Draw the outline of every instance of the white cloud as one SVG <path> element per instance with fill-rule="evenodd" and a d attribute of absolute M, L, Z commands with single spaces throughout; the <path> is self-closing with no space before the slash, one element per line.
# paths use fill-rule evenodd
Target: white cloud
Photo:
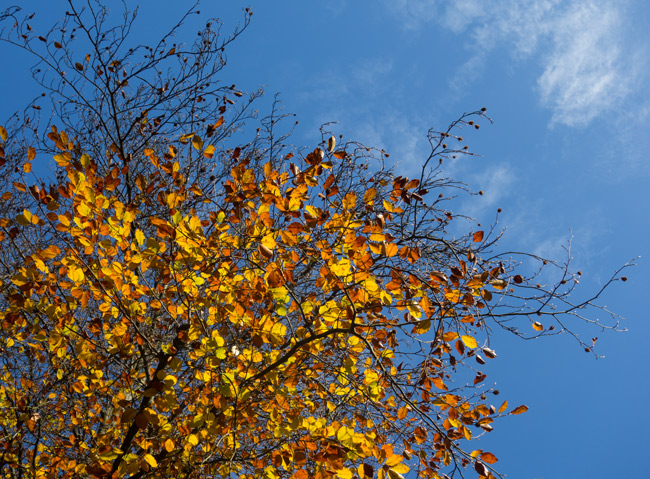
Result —
<path fill-rule="evenodd" d="M 626 37 L 626 24 L 631 20 L 624 15 L 630 9 L 627 1 L 596 0 L 459 0 L 450 3 L 430 0 L 400 0 L 389 7 L 400 14 L 406 27 L 415 28 L 434 20 L 458 35 L 470 33 L 473 54 L 458 71 L 452 82 L 457 85 L 459 78 L 466 83 L 481 73 L 488 53 L 497 48 L 504 47 L 517 59 L 531 58 L 538 63 L 540 74 L 536 87 L 541 104 L 553 112 L 551 123 L 572 126 L 585 125 L 595 118 L 616 109 L 637 84 L 639 67 L 634 67 L 641 55 Z"/>
<path fill-rule="evenodd" d="M 544 71 L 538 81 L 542 103 L 551 107 L 554 111 L 553 122 L 569 125 L 586 124 L 601 113 L 609 111 L 626 96 L 630 88 L 631 72 L 622 55 L 623 46 L 620 37 L 622 24 L 618 10 L 613 6 L 600 7 L 590 3 L 574 5 L 557 21 L 552 35 L 554 47 L 551 54 L 546 58 Z"/>

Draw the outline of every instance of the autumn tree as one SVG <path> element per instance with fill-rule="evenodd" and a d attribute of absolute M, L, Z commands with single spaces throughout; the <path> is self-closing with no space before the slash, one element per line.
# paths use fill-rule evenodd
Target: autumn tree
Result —
<path fill-rule="evenodd" d="M 481 365 L 497 357 L 489 332 L 501 326 L 520 336 L 554 334 L 568 329 L 573 319 L 588 319 L 599 295 L 574 305 L 570 295 L 577 282 L 568 265 L 526 255 L 540 264 L 538 272 L 521 267 L 516 253 L 498 254 L 495 231 L 473 227 L 460 237 L 447 232 L 457 219 L 446 207 L 450 188 L 463 186 L 442 176 L 439 164 L 447 157 L 469 153 L 461 136 L 488 119 L 484 109 L 463 115 L 442 132 L 429 131 L 431 150 L 416 179 L 395 175 L 385 153 L 322 131 L 317 143 L 306 149 L 289 147 L 280 112 L 257 121 L 250 108 L 256 97 L 219 82 L 227 46 L 247 27 L 252 12 L 245 10 L 242 24 L 226 35 L 218 21 L 208 21 L 193 44 L 172 43 L 175 34 L 198 11 L 194 8 L 153 47 L 128 43 L 136 16 L 127 10 L 116 25 L 103 5 L 70 1 L 64 20 L 46 34 L 36 32 L 18 10 L 5 11 L 2 41 L 37 55 L 34 77 L 47 94 L 0 129 L 3 162 L 12 166 L 0 196 L 8 203 L 0 218 L 1 261 L 4 268 L 0 306 L 0 470 L 3 477 L 119 478 L 224 477 L 401 479 L 405 475 L 432 478 L 469 474 L 495 478 L 496 455 L 473 445 L 503 415 L 524 413 L 526 405 L 493 404 Z M 541 284 L 540 273 L 551 267 L 560 273 L 552 284 Z M 57 173 L 47 177 L 38 163 L 52 157 Z"/>

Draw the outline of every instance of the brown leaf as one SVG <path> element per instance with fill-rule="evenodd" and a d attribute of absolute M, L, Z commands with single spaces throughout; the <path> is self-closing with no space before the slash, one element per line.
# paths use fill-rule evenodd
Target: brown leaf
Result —
<path fill-rule="evenodd" d="M 481 462 L 477 461 L 474 466 L 475 469 L 478 474 L 482 476 L 486 476 L 490 473 L 489 472 L 488 468 Z"/>
<path fill-rule="evenodd" d="M 483 352 L 488 358 L 493 359 L 497 357 L 497 356 L 496 352 L 489 348 L 482 348 Z"/>
<path fill-rule="evenodd" d="M 476 242 L 480 242 L 482 241 L 484 236 L 484 232 L 482 231 L 478 231 L 473 234 L 473 241 Z"/>
<path fill-rule="evenodd" d="M 528 407 L 524 405 L 521 405 L 514 409 L 510 414 L 516 415 L 519 414 L 525 413 L 528 409 Z"/>
<path fill-rule="evenodd" d="M 273 251 L 261 243 L 259 246 L 259 251 L 262 256 L 268 259 L 269 259 L 273 257 Z"/>

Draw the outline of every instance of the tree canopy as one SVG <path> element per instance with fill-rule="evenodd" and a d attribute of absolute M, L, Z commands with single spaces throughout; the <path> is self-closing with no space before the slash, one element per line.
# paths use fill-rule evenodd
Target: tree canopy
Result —
<path fill-rule="evenodd" d="M 475 446 L 477 437 L 491 432 L 498 417 L 526 412 L 527 407 L 496 399 L 481 366 L 497 357 L 490 332 L 501 327 L 519 336 L 541 336 L 570 330 L 570 319 L 596 320 L 589 314 L 602 290 L 577 304 L 570 300 L 580 274 L 571 272 L 569 265 L 522 253 L 498 253 L 498 232 L 475 223 L 462 235 L 449 233 L 459 219 L 447 208 L 450 192 L 463 186 L 443 175 L 440 166 L 445 158 L 470 153 L 461 134 L 489 120 L 484 109 L 465 114 L 441 131 L 428 132 L 431 149 L 415 179 L 396 174 L 386 153 L 322 129 L 314 144 L 304 149 L 290 145 L 289 119 L 277 108 L 258 120 L 251 108 L 260 93 L 247 94 L 220 82 L 227 46 L 246 29 L 253 13 L 246 9 L 242 23 L 228 34 L 217 20 L 208 21 L 193 44 L 172 43 L 175 35 L 197 10 L 193 9 L 166 35 L 151 47 L 128 43 L 136 15 L 127 10 L 116 25 L 104 5 L 71 1 L 64 20 L 47 33 L 33 31 L 29 17 L 14 9 L 4 12 L 2 41 L 35 54 L 34 77 L 46 93 L 1 127 L 0 258 L 2 281 L 0 300 L 0 473 L 7 478 L 60 478 L 230 477 L 382 479 L 459 477 L 464 474 L 496 478 L 497 454 Z M 520 265 L 521 255 L 540 264 L 537 271 Z M 55 174 L 48 175 L 40 164 L 52 158 Z M 594 346 L 575 336 L 585 349 Z"/>

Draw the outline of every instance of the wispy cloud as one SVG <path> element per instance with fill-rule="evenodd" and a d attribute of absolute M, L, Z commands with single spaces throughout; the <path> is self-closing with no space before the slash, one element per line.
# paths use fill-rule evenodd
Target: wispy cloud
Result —
<path fill-rule="evenodd" d="M 592 3 L 579 3 L 570 7 L 556 23 L 552 35 L 553 48 L 551 54 L 546 57 L 544 71 L 538 81 L 542 103 L 553 109 L 553 122 L 572 126 L 589 123 L 596 116 L 609 111 L 626 97 L 632 85 L 634 72 L 630 60 L 623 55 L 624 47 L 621 36 L 622 24 L 618 7 L 612 5 L 598 6 Z"/>
<path fill-rule="evenodd" d="M 515 59 L 532 59 L 537 62 L 540 73 L 535 87 L 542 105 L 552 110 L 551 124 L 574 126 L 585 125 L 595 118 L 616 109 L 639 83 L 639 58 L 644 57 L 639 47 L 631 44 L 625 25 L 631 20 L 624 15 L 630 10 L 628 1 L 594 0 L 461 0 L 453 2 L 426 0 L 401 0 L 390 4 L 390 8 L 401 16 L 405 27 L 410 29 L 419 28 L 427 22 L 435 21 L 457 34 L 470 34 L 473 54 L 460 68 L 454 78 L 453 84 L 470 82 L 482 72 L 487 54 L 497 48 L 507 48 Z"/>

